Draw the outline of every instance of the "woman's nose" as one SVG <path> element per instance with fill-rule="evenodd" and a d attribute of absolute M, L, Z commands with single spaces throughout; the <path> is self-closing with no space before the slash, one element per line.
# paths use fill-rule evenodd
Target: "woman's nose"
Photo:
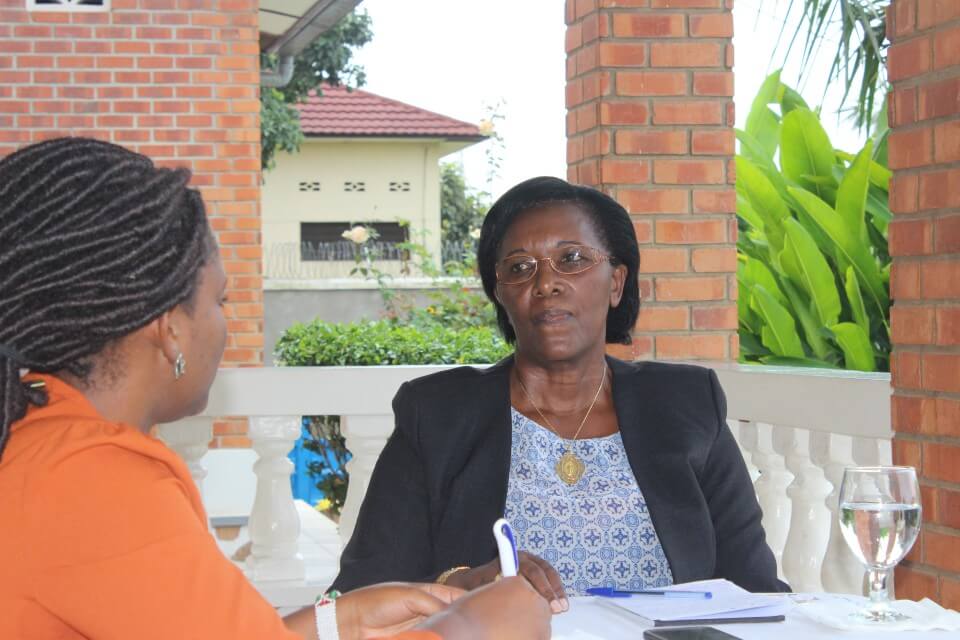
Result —
<path fill-rule="evenodd" d="M 533 290 L 534 295 L 544 296 L 557 295 L 563 287 L 560 276 L 553 267 L 549 258 L 543 258 L 537 261 L 537 269 L 534 275 Z"/>

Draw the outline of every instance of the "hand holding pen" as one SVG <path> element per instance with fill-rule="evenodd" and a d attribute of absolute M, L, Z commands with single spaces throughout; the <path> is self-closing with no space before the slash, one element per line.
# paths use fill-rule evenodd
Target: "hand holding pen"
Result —
<path fill-rule="evenodd" d="M 501 576 L 506 577 L 521 575 L 550 602 L 551 610 L 555 613 L 560 613 L 570 608 L 559 576 L 550 564 L 535 555 L 518 552 L 516 540 L 509 522 L 502 517 L 494 523 L 493 534 L 497 544 Z"/>
<path fill-rule="evenodd" d="M 525 578 L 541 596 L 549 602 L 551 610 L 555 613 L 562 613 L 570 608 L 560 577 L 550 563 L 534 555 L 518 550 L 517 557 L 519 569 L 517 573 Z M 472 590 L 495 581 L 502 575 L 499 554 L 496 558 L 483 565 L 455 573 L 447 579 L 446 584 L 468 590 Z"/>

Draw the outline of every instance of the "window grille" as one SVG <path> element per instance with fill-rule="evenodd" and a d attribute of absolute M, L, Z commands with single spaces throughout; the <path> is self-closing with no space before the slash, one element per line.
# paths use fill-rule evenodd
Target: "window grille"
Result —
<path fill-rule="evenodd" d="M 300 242 L 301 261 L 353 261 L 360 246 L 350 240 L 342 238 L 342 233 L 349 230 L 357 224 L 376 230 L 378 237 L 362 245 L 370 251 L 373 258 L 379 260 L 405 260 L 409 258 L 407 251 L 396 246 L 409 240 L 409 228 L 394 222 L 359 223 L 339 222 L 305 222 L 301 225 Z"/>
<path fill-rule="evenodd" d="M 102 12 L 109 11 L 110 7 L 110 0 L 27 0 L 27 11 L 49 11 L 72 12 Z"/>

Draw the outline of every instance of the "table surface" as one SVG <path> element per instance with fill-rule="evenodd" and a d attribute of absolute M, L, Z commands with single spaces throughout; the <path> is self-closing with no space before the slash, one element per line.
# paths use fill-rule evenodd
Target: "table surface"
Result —
<path fill-rule="evenodd" d="M 642 629 L 651 627 L 648 622 L 598 597 L 571 598 L 570 611 L 553 617 L 553 640 L 642 640 Z M 874 640 L 878 637 L 887 640 L 943 640 L 958 638 L 957 632 L 934 631 L 922 632 L 905 632 L 841 631 L 824 626 L 810 620 L 801 614 L 794 611 L 787 615 L 786 621 L 778 623 L 728 624 L 716 627 L 743 640 L 805 640 L 821 638 L 840 638 L 844 640 Z"/>

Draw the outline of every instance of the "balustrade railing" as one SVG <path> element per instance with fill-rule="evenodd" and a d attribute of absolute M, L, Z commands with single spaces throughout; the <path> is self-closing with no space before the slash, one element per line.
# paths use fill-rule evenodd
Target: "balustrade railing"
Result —
<path fill-rule="evenodd" d="M 843 541 L 837 523 L 837 496 L 844 466 L 891 463 L 890 388 L 888 375 L 755 366 L 721 363 L 708 365 L 715 369 L 727 395 L 729 423 L 754 479 L 769 544 L 776 555 L 781 575 L 795 590 L 861 593 L 863 571 Z M 341 415 L 343 435 L 353 456 L 347 467 L 351 482 L 339 526 L 340 542 L 348 540 L 377 458 L 393 428 L 392 398 L 402 382 L 447 368 L 439 366 L 400 366 L 396 367 L 345 367 L 226 369 L 220 372 L 203 415 L 160 428 L 160 436 L 184 457 L 202 492 L 206 471 L 202 462 L 215 416 L 249 416 L 252 444 L 259 456 L 253 470 L 258 482 L 248 529 L 252 548 L 245 567 L 248 577 L 270 597 L 270 585 L 282 586 L 283 605 L 310 604 L 318 586 L 305 580 L 304 562 L 296 545 L 299 523 L 289 487 L 291 466 L 285 457 L 299 434 L 302 415 Z M 336 565 L 312 572 L 329 580 L 337 571 Z"/>

